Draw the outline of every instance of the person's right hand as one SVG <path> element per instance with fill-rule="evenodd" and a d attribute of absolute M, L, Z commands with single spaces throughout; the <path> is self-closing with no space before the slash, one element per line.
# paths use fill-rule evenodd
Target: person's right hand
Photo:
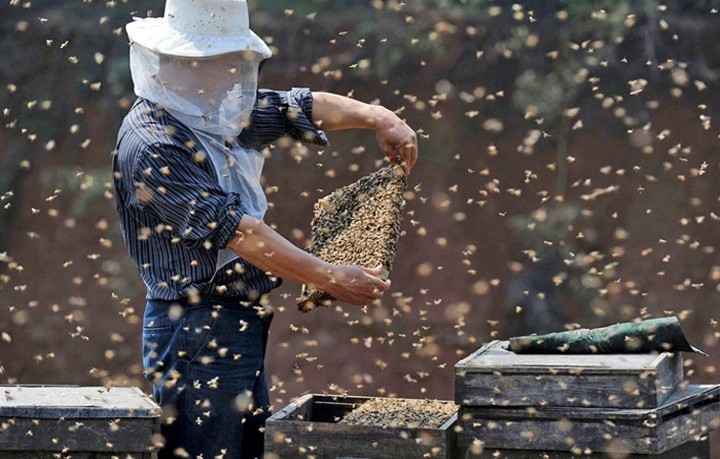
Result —
<path fill-rule="evenodd" d="M 390 288 L 390 281 L 381 279 L 383 269 L 381 266 L 376 268 L 366 268 L 355 265 L 335 266 L 331 275 L 331 280 L 321 288 L 333 296 L 338 300 L 346 303 L 360 305 L 368 304 L 382 297 L 384 292 Z"/>
<path fill-rule="evenodd" d="M 402 120 L 394 113 L 386 109 L 386 115 L 379 120 L 375 126 L 377 142 L 391 163 L 398 161 L 407 175 L 418 159 L 418 146 L 416 133 Z"/>

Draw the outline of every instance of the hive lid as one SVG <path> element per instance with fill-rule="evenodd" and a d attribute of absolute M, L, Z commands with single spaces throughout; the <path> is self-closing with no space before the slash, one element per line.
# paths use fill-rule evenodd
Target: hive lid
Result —
<path fill-rule="evenodd" d="M 509 341 L 492 341 L 456 364 L 456 371 L 469 371 L 481 373 L 487 372 L 491 373 L 496 372 L 509 373 L 513 372 L 551 374 L 563 373 L 602 374 L 610 372 L 617 373 L 636 373 L 656 369 L 660 361 L 669 358 L 667 353 L 600 354 L 584 354 L 580 355 L 568 354 L 517 354 L 508 350 Z"/>
<path fill-rule="evenodd" d="M 0 417 L 31 417 L 35 419 L 52 418 L 134 418 L 157 417 L 161 414 L 161 408 L 148 397 L 139 388 L 120 388 L 61 386 L 0 386 Z"/>
<path fill-rule="evenodd" d="M 455 366 L 455 396 L 457 404 L 469 406 L 538 406 L 577 407 L 605 407 L 609 408 L 636 407 L 659 407 L 683 382 L 682 354 L 658 353 L 607 354 L 518 354 L 507 350 L 508 341 L 493 341 L 459 362 Z"/>
<path fill-rule="evenodd" d="M 352 264 L 370 268 L 382 266 L 388 275 L 391 271 L 397 242 L 401 233 L 400 225 L 405 203 L 404 196 L 407 184 L 407 177 L 401 167 L 391 165 L 382 168 L 318 200 L 314 207 L 314 216 L 311 222 L 311 244 L 308 251 L 322 260 L 338 265 Z M 298 301 L 298 308 L 305 313 L 319 306 L 330 306 L 335 299 L 328 293 L 303 286 L 302 294 Z"/>

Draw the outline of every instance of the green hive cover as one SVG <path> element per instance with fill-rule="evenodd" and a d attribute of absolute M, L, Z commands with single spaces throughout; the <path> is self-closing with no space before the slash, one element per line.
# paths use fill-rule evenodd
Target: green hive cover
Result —
<path fill-rule="evenodd" d="M 516 353 L 635 353 L 645 353 L 654 351 L 665 352 L 687 351 L 707 355 L 702 351 L 689 344 L 680 327 L 677 317 L 669 317 L 636 322 L 622 323 L 602 328 L 584 329 L 540 335 L 523 336 L 510 339 L 508 349 Z"/>

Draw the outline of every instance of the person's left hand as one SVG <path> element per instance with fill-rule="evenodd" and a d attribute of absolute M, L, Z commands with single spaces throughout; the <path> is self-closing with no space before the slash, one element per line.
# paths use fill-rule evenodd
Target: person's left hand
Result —
<path fill-rule="evenodd" d="M 387 116 L 382 118 L 382 122 L 377 125 L 376 132 L 377 141 L 380 147 L 391 162 L 392 163 L 401 165 L 406 174 L 409 174 L 418 157 L 418 152 L 417 135 L 409 126 L 394 113 L 388 109 Z"/>

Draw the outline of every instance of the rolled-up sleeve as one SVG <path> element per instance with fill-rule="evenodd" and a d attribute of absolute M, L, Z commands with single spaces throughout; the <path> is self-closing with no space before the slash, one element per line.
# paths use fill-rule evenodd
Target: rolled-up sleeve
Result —
<path fill-rule="evenodd" d="M 242 217 L 246 212 L 238 193 L 227 193 L 220 188 L 214 178 L 214 172 L 205 161 L 198 163 L 190 151 L 175 147 L 163 145 L 153 147 L 139 156 L 133 172 L 135 188 L 135 200 L 143 211 L 154 215 L 170 228 L 165 228 L 172 236 L 189 248 L 220 248 L 225 246 L 233 235 Z"/>
<path fill-rule="evenodd" d="M 258 96 L 255 108 L 252 113 L 248 129 L 243 130 L 238 138 L 241 143 L 259 149 L 285 135 L 306 143 L 324 146 L 329 144 L 326 134 L 313 125 L 312 118 L 313 97 L 311 91 L 307 88 L 294 88 L 288 91 L 260 90 Z"/>

